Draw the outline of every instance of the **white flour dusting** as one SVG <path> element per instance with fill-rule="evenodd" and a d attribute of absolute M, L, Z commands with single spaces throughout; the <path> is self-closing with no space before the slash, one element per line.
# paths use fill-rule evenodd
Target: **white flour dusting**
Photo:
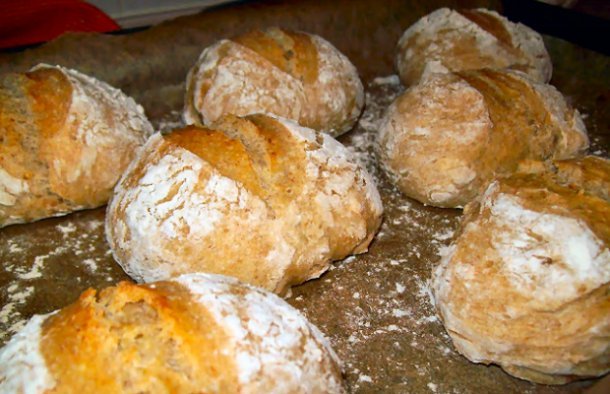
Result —
<path fill-rule="evenodd" d="M 255 391 L 257 386 L 266 387 L 272 381 L 275 388 L 274 393 L 291 392 L 303 387 L 304 381 L 313 392 L 322 389 L 338 393 L 338 382 L 330 372 L 327 365 L 332 359 L 339 364 L 339 361 L 327 342 L 315 327 L 311 326 L 301 314 L 275 295 L 260 290 L 223 276 L 202 274 L 191 274 L 178 277 L 175 281 L 187 287 L 194 296 L 227 331 L 231 345 L 230 351 L 235 353 L 239 382 L 244 392 Z M 302 352 L 302 357 L 294 357 L 294 352 Z M 278 380 L 274 379 L 279 375 L 283 378 Z"/>

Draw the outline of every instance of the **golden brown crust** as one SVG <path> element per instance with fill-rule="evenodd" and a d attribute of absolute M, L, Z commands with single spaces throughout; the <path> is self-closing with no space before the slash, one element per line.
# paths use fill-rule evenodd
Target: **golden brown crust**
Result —
<path fill-rule="evenodd" d="M 234 38 L 231 40 L 250 49 L 269 61 L 280 69 L 294 77 L 308 84 L 315 82 L 318 76 L 318 60 L 317 49 L 308 34 L 273 27 L 263 31 L 259 30 L 254 30 Z"/>
<path fill-rule="evenodd" d="M 568 211 L 570 216 L 585 222 L 594 234 L 605 243 L 610 245 L 610 185 L 610 160 L 592 156 L 587 156 L 580 159 L 554 161 L 545 166 L 543 171 L 530 174 L 516 174 L 502 181 L 500 191 L 518 196 L 522 199 L 524 207 L 540 212 L 547 212 L 561 215 Z"/>
<path fill-rule="evenodd" d="M 218 170 L 220 174 L 243 184 L 247 190 L 278 208 L 288 204 L 303 190 L 303 180 L 301 175 L 304 171 L 305 155 L 303 150 L 298 148 L 299 144 L 285 127 L 271 118 L 260 115 L 252 115 L 246 119 L 229 115 L 214 124 L 213 129 L 202 128 L 195 126 L 188 126 L 183 129 L 175 130 L 164 136 L 164 139 L 174 145 L 192 152 Z"/>
<path fill-rule="evenodd" d="M 14 223 L 26 222 L 67 213 L 74 210 L 97 207 L 106 203 L 121 172 L 132 158 L 138 145 L 144 142 L 152 127 L 145 118 L 141 108 L 120 92 L 98 81 L 72 70 L 40 65 L 26 73 L 5 75 L 0 83 L 0 137 L 3 143 L 0 147 L 0 227 Z"/>
<path fill-rule="evenodd" d="M 541 97 L 535 91 L 532 85 L 524 80 L 516 78 L 510 74 L 492 70 L 483 70 L 460 72 L 456 74 L 481 93 L 488 111 L 493 127 L 493 132 L 487 148 L 488 152 L 484 157 L 491 162 L 483 165 L 494 169 L 496 175 L 502 175 L 514 172 L 519 162 L 528 158 L 545 160 L 551 157 L 555 149 L 556 140 L 561 133 L 559 128 L 551 119 Z"/>
<path fill-rule="evenodd" d="M 56 382 L 53 392 L 71 393 L 98 392 L 237 392 L 236 368 L 228 352 L 218 351 L 226 347 L 228 340 L 223 330 L 205 308 L 192 300 L 190 292 L 178 284 L 170 282 L 156 284 L 151 287 L 122 282 L 118 286 L 105 289 L 99 293 L 92 290 L 83 293 L 77 302 L 49 318 L 43 326 L 41 350 L 50 371 Z"/>
<path fill-rule="evenodd" d="M 510 48 L 512 45 L 512 38 L 505 24 L 498 18 L 493 15 L 476 10 L 466 9 L 459 9 L 457 12 L 470 20 L 487 32 L 493 35 L 504 46 Z"/>
<path fill-rule="evenodd" d="M 11 178 L 21 180 L 21 191 L 26 188 L 32 193 L 13 198 L 5 202 L 5 206 L 0 206 L 0 226 L 17 221 L 28 221 L 45 215 L 47 207 L 62 209 L 65 204 L 61 195 L 40 191 L 46 189 L 46 182 L 51 171 L 40 152 L 45 150 L 48 139 L 56 136 L 66 118 L 71 99 L 72 91 L 70 84 L 63 74 L 55 70 L 43 70 L 22 74 L 13 74 L 5 76 L 0 90 L 2 113 L 0 125 L 3 143 L 0 147 L 0 166 Z M 30 194 L 44 194 L 38 198 Z M 37 129 L 39 133 L 30 132 Z M 17 216 L 16 220 L 10 217 Z M 57 100 L 57 105 L 52 104 Z"/>
<path fill-rule="evenodd" d="M 56 69 L 43 69 L 45 68 L 24 73 L 30 83 L 25 86 L 26 94 L 31 100 L 31 109 L 34 114 L 43 138 L 47 138 L 52 136 L 59 131 L 65 122 L 68 115 L 68 111 L 72 101 L 72 96 L 73 90 L 71 85 L 65 75 L 60 71 Z"/>
<path fill-rule="evenodd" d="M 610 202 L 610 161 L 606 158 L 591 156 L 587 156 L 579 159 L 554 161 L 554 165 L 556 174 L 557 181 L 570 187 L 575 184 L 580 186 L 585 193 L 593 195 Z"/>
<path fill-rule="evenodd" d="M 247 130 L 250 124 L 254 125 L 257 131 L 256 140 L 248 139 L 246 143 L 250 148 L 259 145 L 261 150 L 257 152 L 252 148 L 252 156 L 256 162 L 265 164 L 258 167 L 259 178 L 263 186 L 268 192 L 268 199 L 275 209 L 286 206 L 296 198 L 303 190 L 305 181 L 302 175 L 305 171 L 306 159 L 306 150 L 300 148 L 299 143 L 291 132 L 282 124 L 273 119 L 263 115 L 253 115 L 247 118 L 247 126 L 245 121 L 240 119 L 239 130 Z M 220 122 L 219 129 L 226 130 L 224 122 Z M 241 132 L 240 134 L 247 138 L 249 134 Z M 225 121 L 232 118 L 226 117 Z"/>
<path fill-rule="evenodd" d="M 224 176 L 234 179 L 240 182 L 251 192 L 258 196 L 262 196 L 267 193 L 260 187 L 258 178 L 253 167 L 252 161 L 245 147 L 242 142 L 236 139 L 232 139 L 222 132 L 216 130 L 201 128 L 194 126 L 187 126 L 186 128 L 173 131 L 162 138 L 170 144 L 188 150 L 209 163 Z"/>
<path fill-rule="evenodd" d="M 0 392 L 15 393 L 211 393 L 344 393 L 340 362 L 326 338 L 297 310 L 275 295 L 224 276 L 195 273 L 174 278 L 170 281 L 141 285 L 124 282 L 97 292 L 91 289 L 84 291 L 76 302 L 50 314 L 34 316 L 0 351 Z"/>
<path fill-rule="evenodd" d="M 0 125 L 0 167 L 11 176 L 20 179 L 30 180 L 34 178 L 36 174 L 42 171 L 39 165 L 29 170 L 25 168 L 28 162 L 36 163 L 32 157 L 39 143 L 35 136 L 28 136 L 23 130 L 32 127 L 33 119 L 27 107 L 29 103 L 23 92 L 23 86 L 29 82 L 24 76 L 17 74 L 9 74 L 0 80 L 0 104 Z M 2 203 L 7 204 L 11 202 L 15 203 L 15 198 L 11 196 L 3 196 Z"/>

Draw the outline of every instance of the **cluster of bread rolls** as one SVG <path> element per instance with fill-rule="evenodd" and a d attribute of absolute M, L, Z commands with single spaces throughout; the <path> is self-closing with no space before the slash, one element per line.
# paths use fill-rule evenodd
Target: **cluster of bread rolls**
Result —
<path fill-rule="evenodd" d="M 0 162 L 0 227 L 16 223 L 28 222 L 51 216 L 62 215 L 78 209 L 93 208 L 106 204 L 119 177 L 134 156 L 137 148 L 144 143 L 153 130 L 140 106 L 120 91 L 100 81 L 74 70 L 41 64 L 25 73 L 8 74 L 0 78 Z"/>
<path fill-rule="evenodd" d="M 152 133 L 152 127 L 140 107 L 130 98 L 103 82 L 76 71 L 59 66 L 38 65 L 27 73 L 4 75 L 0 81 L 1 122 L 0 131 L 4 142 L 0 148 L 0 227 L 16 223 L 27 222 L 103 205 L 107 202 L 119 177 L 134 156 L 137 149 Z M 361 112 L 364 101 L 363 87 L 356 70 L 349 60 L 327 41 L 316 35 L 274 28 L 257 30 L 229 39 L 222 40 L 203 51 L 199 60 L 188 74 L 184 114 L 186 123 L 209 126 L 227 114 L 240 115 L 268 113 L 294 120 L 303 126 L 338 135 L 352 128 Z"/>
<path fill-rule="evenodd" d="M 340 364 L 324 336 L 297 311 L 277 296 L 238 282 L 230 278 L 205 274 L 190 274 L 177 277 L 169 281 L 140 285 L 124 282 L 99 292 L 88 290 L 73 304 L 50 314 L 34 317 L 0 352 L 0 393 L 95 393 L 170 393 L 343 393 Z"/>
<path fill-rule="evenodd" d="M 409 87 L 387 110 L 379 130 L 379 159 L 389 176 L 404 194 L 425 204 L 441 207 L 461 207 L 478 196 L 495 177 L 510 175 L 525 161 L 569 158 L 579 156 L 589 147 L 586 130 L 579 113 L 567 105 L 562 95 L 545 82 L 550 81 L 552 66 L 540 34 L 524 26 L 512 23 L 495 12 L 483 9 L 454 11 L 444 8 L 425 16 L 405 31 L 399 42 L 396 65 L 402 80 Z"/>
<path fill-rule="evenodd" d="M 279 294 L 326 271 L 332 261 L 366 251 L 381 223 L 382 201 L 371 177 L 334 137 L 352 129 L 364 105 L 364 91 L 356 69 L 345 56 L 320 36 L 270 27 L 219 41 L 205 49 L 187 76 L 183 118 L 189 125 L 164 134 L 154 133 L 140 106 L 116 89 L 73 70 L 45 65 L 1 79 L 0 227 L 108 204 L 105 231 L 114 258 L 133 279 L 150 284 L 123 283 L 100 291 L 87 290 L 76 303 L 46 316 L 35 316 L 0 352 L 0 391 L 19 392 L 343 392 L 339 362 L 320 332 L 277 296 L 227 278 L 202 272 L 227 275 Z M 434 272 L 433 286 L 436 305 L 456 348 L 473 362 L 496 363 L 513 375 L 547 384 L 607 374 L 610 355 L 610 227 L 610 163 L 596 158 L 560 161 L 582 155 L 588 146 L 586 130 L 578 112 L 549 84 L 552 64 L 539 34 L 522 25 L 512 23 L 493 11 L 439 9 L 411 26 L 399 40 L 396 67 L 407 90 L 388 108 L 379 130 L 379 160 L 393 182 L 408 196 L 437 207 L 466 207 L 461 231 Z"/>
<path fill-rule="evenodd" d="M 290 286 L 318 276 L 328 269 L 330 261 L 345 258 L 348 254 L 365 252 L 381 222 L 382 204 L 373 181 L 364 169 L 357 164 L 345 147 L 328 135 L 316 133 L 289 120 L 262 115 L 239 117 L 228 115 L 209 128 L 190 126 L 165 135 L 157 134 L 150 139 L 119 182 L 107 211 L 106 234 L 115 257 L 128 274 L 140 282 L 165 279 L 180 273 L 203 271 L 229 275 L 279 293 L 284 293 Z"/>
<path fill-rule="evenodd" d="M 395 63 L 403 83 L 410 87 L 389 106 L 380 125 L 378 157 L 388 176 L 403 193 L 426 204 L 442 207 L 466 207 L 460 230 L 433 274 L 433 293 L 440 316 L 458 351 L 475 363 L 495 363 L 514 376 L 541 383 L 558 384 L 578 379 L 600 376 L 610 371 L 610 224 L 610 161 L 596 157 L 581 158 L 590 143 L 580 113 L 569 106 L 557 90 L 547 83 L 551 76 L 551 62 L 539 34 L 524 26 L 511 23 L 494 12 L 483 10 L 454 11 L 442 8 L 422 18 L 402 34 Z"/>
<path fill-rule="evenodd" d="M 41 65 L 24 74 L 10 75 L 0 85 L 2 140 L 0 164 L 0 226 L 38 219 L 105 204 L 116 187 L 107 211 L 106 235 L 114 256 L 129 275 L 141 282 L 165 281 L 142 286 L 124 283 L 100 291 L 87 290 L 76 303 L 46 316 L 35 316 L 0 352 L 0 392 L 277 392 L 343 393 L 339 363 L 323 336 L 298 313 L 275 296 L 224 277 L 206 275 L 199 272 L 223 273 L 281 294 L 294 285 L 321 275 L 332 261 L 366 251 L 381 223 L 382 204 L 373 180 L 342 145 L 324 132 L 337 135 L 351 129 L 363 109 L 364 91 L 355 68 L 345 56 L 320 36 L 272 28 L 222 40 L 206 49 L 187 77 L 184 118 L 191 125 L 165 134 L 153 133 L 141 107 L 116 89 L 71 69 Z"/>

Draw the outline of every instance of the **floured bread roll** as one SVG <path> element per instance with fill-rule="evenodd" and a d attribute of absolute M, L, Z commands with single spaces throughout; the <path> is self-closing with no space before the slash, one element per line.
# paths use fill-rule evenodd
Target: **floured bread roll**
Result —
<path fill-rule="evenodd" d="M 381 223 L 382 206 L 378 192 L 368 173 L 357 165 L 345 147 L 326 134 L 320 135 L 291 121 L 256 114 L 240 118 L 230 115 L 209 129 L 192 126 L 165 135 L 155 134 L 146 144 L 141 155 L 132 163 L 117 186 L 107 211 L 106 236 L 116 259 L 130 276 L 139 281 L 154 281 L 189 272 L 210 272 L 228 275 L 282 294 L 291 286 L 319 276 L 328 269 L 331 260 L 342 259 L 351 253 L 364 253 Z"/>
<path fill-rule="evenodd" d="M 481 193 L 493 178 L 510 174 L 525 160 L 563 159 L 577 156 L 589 146 L 586 130 L 579 113 L 567 105 L 562 95 L 552 86 L 533 82 L 520 72 L 493 70 L 479 70 L 454 73 L 427 73 L 418 84 L 410 88 L 394 101 L 382 119 L 379 135 L 379 151 L 381 163 L 403 193 L 426 204 L 441 207 L 461 207 Z"/>
<path fill-rule="evenodd" d="M 276 296 L 222 276 L 190 273 L 170 281 L 138 286 L 126 281 L 97 293 L 89 289 L 73 304 L 49 315 L 36 316 L 0 350 L 0 391 L 4 393 L 314 393 L 343 393 L 339 361 L 323 335 L 296 310 Z"/>
<path fill-rule="evenodd" d="M 256 30 L 234 38 L 222 40 L 205 49 L 188 75 L 183 117 L 186 123 L 209 126 L 225 114 L 244 115 L 259 113 L 268 113 L 294 120 L 304 126 L 337 136 L 351 129 L 361 112 L 364 102 L 363 87 L 356 70 L 349 60 L 327 41 L 316 35 L 273 28 L 262 31 Z"/>
<path fill-rule="evenodd" d="M 402 82 L 407 86 L 417 83 L 428 63 L 437 63 L 452 71 L 474 70 L 485 68 L 510 68 L 527 73 L 531 78 L 539 82 L 547 82 L 551 79 L 552 63 L 541 36 L 533 30 L 519 23 L 515 24 L 493 11 L 484 9 L 464 10 L 455 11 L 445 8 L 441 8 L 422 18 L 404 32 L 399 42 L 396 58 L 396 66 Z"/>
<path fill-rule="evenodd" d="M 581 160 L 570 160 L 556 163 L 550 172 L 539 174 L 520 174 L 492 183 L 480 200 L 468 205 L 459 235 L 448 249 L 434 275 L 433 291 L 438 311 L 458 351 L 474 362 L 495 363 L 514 376 L 542 383 L 558 384 L 581 378 L 600 376 L 610 371 L 610 160 L 588 157 Z"/>
<path fill-rule="evenodd" d="M 120 175 L 135 155 L 136 150 L 153 131 L 140 106 L 120 91 L 96 79 L 66 68 L 41 64 L 24 74 L 8 74 L 0 79 L 0 184 L 0 227 L 15 223 L 28 222 L 51 216 L 62 215 L 76 210 L 96 207 L 106 204 Z"/>

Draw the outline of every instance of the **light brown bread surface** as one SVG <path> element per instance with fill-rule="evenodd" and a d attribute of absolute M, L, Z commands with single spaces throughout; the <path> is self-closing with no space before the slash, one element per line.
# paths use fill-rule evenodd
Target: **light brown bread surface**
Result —
<path fill-rule="evenodd" d="M 357 164 L 345 147 L 326 134 L 318 134 L 293 122 L 261 115 L 252 115 L 244 118 L 228 116 L 209 129 L 192 126 L 174 131 L 166 135 L 156 134 L 146 144 L 141 155 L 132 163 L 119 183 L 107 211 L 106 234 L 116 259 L 130 276 L 139 281 L 161 280 L 182 273 L 203 271 L 225 274 L 282 294 L 291 286 L 319 276 L 328 269 L 330 261 L 366 251 L 381 222 L 382 207 L 376 187 L 367 172 Z"/>
<path fill-rule="evenodd" d="M 0 352 L 0 391 L 38 393 L 239 393 L 343 393 L 339 361 L 326 340 L 299 312 L 274 295 L 222 276 L 199 274 L 180 276 L 172 281 L 141 285 L 123 282 L 98 292 L 91 289 L 83 293 L 76 302 L 52 314 L 34 317 Z"/>
<path fill-rule="evenodd" d="M 439 65 L 454 72 L 486 68 L 511 69 L 522 71 L 538 82 L 547 83 L 551 79 L 552 63 L 541 36 L 533 30 L 519 23 L 513 23 L 494 11 L 485 9 L 461 10 L 453 10 L 446 8 L 441 8 L 423 17 L 405 31 L 399 41 L 396 57 L 396 68 L 403 83 L 408 86 L 417 83 L 428 65 Z"/>
<path fill-rule="evenodd" d="M 364 92 L 357 71 L 350 61 L 328 42 L 319 36 L 276 28 L 270 28 L 265 30 L 255 30 L 234 38 L 221 40 L 205 49 L 188 75 L 183 117 L 187 123 L 209 126 L 225 114 L 244 115 L 259 113 L 268 113 L 294 120 L 304 126 L 336 136 L 351 129 L 359 116 L 364 103 Z"/>
<path fill-rule="evenodd" d="M 547 166 L 547 170 L 522 173 L 492 183 L 482 198 L 466 207 L 460 233 L 447 250 L 433 276 L 433 289 L 437 309 L 457 349 L 471 361 L 483 363 L 495 363 L 514 376 L 540 383 L 561 384 L 577 379 L 600 376 L 610 371 L 610 199 L 610 160 L 593 157 L 577 160 L 558 161 Z"/>
<path fill-rule="evenodd" d="M 520 165 L 530 160 L 564 159 L 580 155 L 587 148 L 589 143 L 584 124 L 578 112 L 567 105 L 562 95 L 552 86 L 533 82 L 520 72 L 485 69 L 455 73 L 429 73 L 416 85 L 407 90 L 390 105 L 382 121 L 379 134 L 379 157 L 385 169 L 403 193 L 426 204 L 441 207 L 461 207 L 479 195 L 495 177 L 508 175 L 517 170 Z"/>
<path fill-rule="evenodd" d="M 106 204 L 116 182 L 135 154 L 136 150 L 152 132 L 152 127 L 146 118 L 141 107 L 124 94 L 102 82 L 75 71 L 56 66 L 40 65 L 25 74 L 6 74 L 0 80 L 0 195 L 0 227 L 15 223 L 28 222 L 51 216 L 63 215 L 75 210 L 97 207 Z"/>

